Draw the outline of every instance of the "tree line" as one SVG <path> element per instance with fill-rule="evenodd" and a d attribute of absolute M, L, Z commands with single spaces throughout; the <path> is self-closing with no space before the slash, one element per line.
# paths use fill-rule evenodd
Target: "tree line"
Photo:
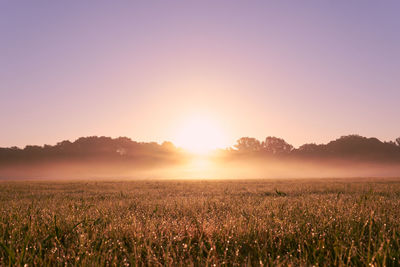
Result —
<path fill-rule="evenodd" d="M 0 148 L 0 166 L 15 163 L 32 163 L 72 161 L 86 162 L 91 161 L 96 162 L 124 162 L 128 163 L 137 162 L 145 163 L 174 161 L 179 159 L 177 156 L 183 152 L 174 146 L 171 142 L 165 142 L 161 144 L 154 142 L 137 142 L 125 137 L 113 138 L 101 136 L 93 136 L 89 137 L 82 137 L 73 142 L 67 141 L 60 142 L 53 146 L 49 145 L 40 146 L 36 146 L 29 145 L 22 149 L 17 147 L 5 148 Z"/>
<path fill-rule="evenodd" d="M 341 137 L 326 144 L 319 144 L 311 143 L 302 145 L 298 148 L 294 148 L 291 144 L 289 144 L 283 139 L 269 136 L 264 141 L 260 141 L 255 138 L 249 137 L 241 137 L 229 152 L 243 155 L 264 156 L 287 157 L 301 159 L 330 159 L 334 158 L 341 159 L 370 160 L 369 161 L 400 161 L 400 138 L 397 138 L 395 141 L 383 142 L 376 138 L 368 138 L 358 135 L 347 135 Z"/>
<path fill-rule="evenodd" d="M 115 162 L 134 163 L 177 163 L 182 161 L 187 155 L 185 151 L 176 147 L 170 141 L 160 144 L 153 142 L 137 142 L 125 137 L 114 138 L 93 136 L 80 138 L 73 142 L 67 141 L 60 142 L 55 145 L 33 146 L 27 146 L 23 148 L 12 147 L 8 148 L 0 148 L 0 166 L 15 164 L 52 162 L 56 161 L 97 162 L 106 162 L 111 163 Z M 261 141 L 251 137 L 241 137 L 233 147 L 220 151 L 224 155 L 228 157 L 265 157 L 303 159 L 351 159 L 373 161 L 395 161 L 400 163 L 400 138 L 390 142 L 383 142 L 376 138 L 368 138 L 357 135 L 349 135 L 341 137 L 326 144 L 305 144 L 297 148 L 288 143 L 283 139 L 270 136 Z"/>

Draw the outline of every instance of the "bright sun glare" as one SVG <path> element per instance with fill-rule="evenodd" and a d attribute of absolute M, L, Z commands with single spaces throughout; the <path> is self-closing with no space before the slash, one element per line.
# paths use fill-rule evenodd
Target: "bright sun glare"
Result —
<path fill-rule="evenodd" d="M 178 131 L 176 142 L 177 145 L 193 153 L 200 154 L 205 154 L 210 152 L 218 148 L 223 148 L 225 139 L 222 130 L 216 122 L 210 118 L 203 116 L 193 116 L 184 123 Z"/>

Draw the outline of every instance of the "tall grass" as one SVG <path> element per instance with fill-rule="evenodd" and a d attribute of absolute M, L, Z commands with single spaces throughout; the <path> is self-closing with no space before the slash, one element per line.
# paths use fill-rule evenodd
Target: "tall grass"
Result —
<path fill-rule="evenodd" d="M 400 179 L 323 179 L 317 180 L 260 180 L 238 181 L 100 181 L 78 182 L 0 182 L 0 266 L 17 265 L 27 266 L 82 265 L 132 266 L 143 265 L 199 265 L 203 266 L 228 265 L 358 265 L 392 266 L 400 265 Z"/>

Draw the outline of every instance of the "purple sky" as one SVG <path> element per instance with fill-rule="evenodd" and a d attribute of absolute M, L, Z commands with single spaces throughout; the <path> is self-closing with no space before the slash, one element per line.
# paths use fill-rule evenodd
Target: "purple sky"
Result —
<path fill-rule="evenodd" d="M 174 140 L 174 130 L 192 114 L 205 114 L 218 122 L 225 132 L 227 145 L 242 136 L 253 136 L 261 139 L 270 135 L 281 137 L 296 146 L 309 142 L 321 143 L 352 133 L 392 140 L 400 136 L 400 1 L 206 1 L 96 1 L 26 1 L 6 0 L 0 3 L 0 146 L 24 146 L 28 144 L 54 144 L 59 141 L 88 135 L 127 136 L 140 141 L 153 141 Z"/>

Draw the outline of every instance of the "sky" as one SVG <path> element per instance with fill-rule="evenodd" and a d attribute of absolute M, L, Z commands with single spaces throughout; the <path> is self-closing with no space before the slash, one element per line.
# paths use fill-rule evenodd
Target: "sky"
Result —
<path fill-rule="evenodd" d="M 0 4 L 0 147 L 51 144 L 64 140 L 74 140 L 82 136 L 126 136 L 138 141 L 171 141 L 179 144 L 183 135 L 197 132 L 192 138 L 208 137 L 203 131 L 219 131 L 219 146 L 230 146 L 243 135 L 263 139 L 267 136 L 277 136 L 296 146 L 309 142 L 324 143 L 346 134 L 358 134 L 388 141 L 400 136 L 400 15 L 400 1 L 339 0 L 333 1 L 191 1 L 28 1 L 2 0 Z M 194 124 L 200 116 L 204 127 L 187 132 L 187 127 Z"/>

